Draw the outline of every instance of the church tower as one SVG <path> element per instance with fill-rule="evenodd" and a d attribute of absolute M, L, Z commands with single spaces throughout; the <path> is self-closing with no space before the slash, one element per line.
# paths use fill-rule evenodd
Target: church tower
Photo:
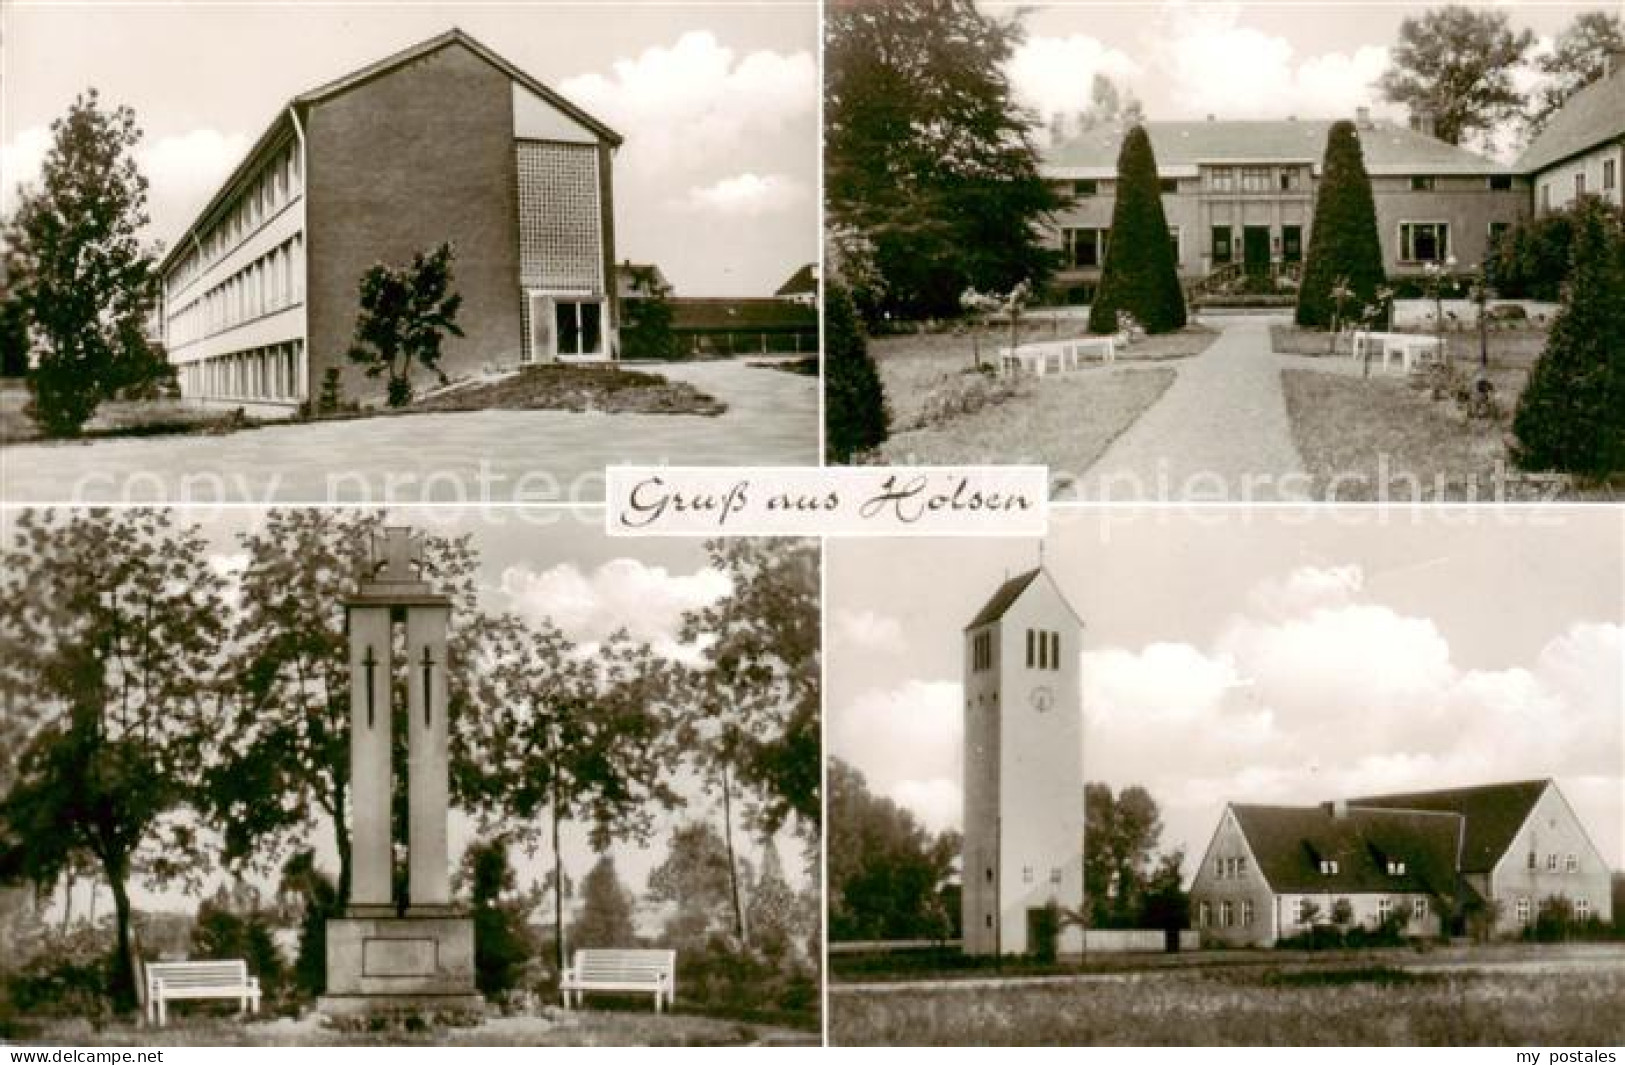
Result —
<path fill-rule="evenodd" d="M 1049 924 L 1047 906 L 1079 911 L 1083 903 L 1084 800 L 1080 658 L 1083 624 L 1043 567 L 1004 582 L 964 630 L 964 826 L 962 860 L 963 949 L 970 955 L 1038 953 L 1050 947 L 1066 954 L 1081 951 L 1081 931 L 1069 927 L 1063 936 Z"/>

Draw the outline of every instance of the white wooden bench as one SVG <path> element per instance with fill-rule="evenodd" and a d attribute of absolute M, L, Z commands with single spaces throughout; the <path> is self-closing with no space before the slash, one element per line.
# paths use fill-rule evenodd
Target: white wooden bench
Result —
<path fill-rule="evenodd" d="M 1363 356 L 1367 347 L 1371 347 L 1382 355 L 1382 369 L 1386 371 L 1392 357 L 1398 357 L 1405 372 L 1409 372 L 1418 362 L 1431 358 L 1436 358 L 1442 349 L 1441 338 L 1417 334 L 1356 330 L 1353 335 L 1350 352 L 1350 357 L 1357 360 Z"/>
<path fill-rule="evenodd" d="M 1090 355 L 1097 355 L 1102 362 L 1115 362 L 1118 337 L 1107 336 L 1064 340 L 1031 342 L 997 349 L 1001 373 L 1028 372 L 1040 377 L 1051 371 L 1062 372 L 1079 368 Z"/>
<path fill-rule="evenodd" d="M 148 1019 L 160 1027 L 167 1022 L 167 1001 L 201 999 L 237 999 L 240 1010 L 258 1012 L 261 995 L 258 979 L 248 974 L 246 962 L 242 960 L 207 960 L 200 961 L 149 963 L 145 966 Z"/>
<path fill-rule="evenodd" d="M 562 974 L 560 985 L 565 1007 L 579 1006 L 586 991 L 647 992 L 654 995 L 656 1013 L 674 1003 L 676 950 L 646 949 L 581 949 L 575 951 L 573 965 Z"/>

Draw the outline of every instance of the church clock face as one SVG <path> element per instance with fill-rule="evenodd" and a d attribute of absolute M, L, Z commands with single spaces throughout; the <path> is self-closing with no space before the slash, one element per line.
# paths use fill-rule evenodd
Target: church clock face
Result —
<path fill-rule="evenodd" d="M 1054 706 L 1054 693 L 1048 686 L 1038 686 L 1032 689 L 1029 697 L 1031 705 L 1038 713 L 1046 713 Z"/>

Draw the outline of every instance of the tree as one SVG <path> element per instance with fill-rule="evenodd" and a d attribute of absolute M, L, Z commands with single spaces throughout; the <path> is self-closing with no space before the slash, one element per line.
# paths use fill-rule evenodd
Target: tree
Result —
<path fill-rule="evenodd" d="M 601 853 L 615 840 L 647 841 L 656 810 L 676 804 L 669 770 L 676 759 L 670 716 L 671 668 L 648 649 L 619 632 L 591 655 L 584 654 L 547 620 L 531 625 L 506 616 L 488 624 L 479 654 L 478 682 L 469 694 L 470 710 L 452 715 L 453 791 L 462 803 L 489 821 L 499 821 L 514 839 L 536 840 L 544 813 L 550 832 L 554 884 L 569 884 L 562 858 L 561 826 L 570 821 L 586 821 L 592 846 Z M 562 969 L 565 956 L 563 890 L 554 893 L 555 965 Z"/>
<path fill-rule="evenodd" d="M 17 290 L 24 269 L 19 252 L 19 235 L 11 221 L 0 220 L 0 378 L 25 378 L 30 367 L 30 345 L 27 314 Z"/>
<path fill-rule="evenodd" d="M 1334 291 L 1340 286 L 1346 288 L 1355 308 L 1377 302 L 1377 290 L 1384 285 L 1385 275 L 1370 181 L 1365 168 L 1358 132 L 1352 121 L 1338 121 L 1328 131 L 1320 188 L 1313 219 L 1308 252 L 1298 293 L 1295 322 L 1302 327 L 1331 328 L 1337 313 Z"/>
<path fill-rule="evenodd" d="M 396 268 L 380 263 L 370 268 L 359 281 L 360 306 L 350 360 L 365 367 L 366 377 L 388 376 L 386 400 L 391 408 L 409 405 L 415 393 L 411 378 L 414 364 L 436 374 L 442 385 L 447 379 L 438 369 L 444 335 L 464 336 L 455 320 L 463 298 L 452 290 L 453 247 L 445 242 L 427 255 L 419 251 L 408 266 Z"/>
<path fill-rule="evenodd" d="M 668 840 L 666 858 L 649 874 L 647 895 L 652 901 L 673 904 L 675 909 L 664 930 L 665 942 L 681 951 L 701 950 L 711 935 L 730 926 L 732 909 L 732 882 L 729 869 L 730 855 L 721 835 L 708 821 L 692 820 L 675 826 Z"/>
<path fill-rule="evenodd" d="M 1517 407 L 1512 426 L 1517 440 L 1512 457 L 1524 469 L 1561 471 L 1598 477 L 1625 470 L 1625 342 L 1625 235 L 1617 217 L 1589 198 L 1578 207 L 1571 268 L 1565 297 Z"/>
<path fill-rule="evenodd" d="M 10 312 L 25 319 L 38 359 L 29 377 L 33 417 L 50 436 L 76 436 L 104 399 L 137 380 L 150 365 L 143 327 L 156 293 L 152 256 L 141 245 L 137 235 L 146 224 L 147 180 L 138 169 L 133 153 L 142 136 L 133 111 L 125 106 L 103 111 L 95 88 L 77 97 L 65 116 L 52 123 L 53 144 L 45 158 L 40 187 L 23 192 L 11 230 L 8 278 L 16 303 Z"/>
<path fill-rule="evenodd" d="M 620 332 L 623 356 L 629 358 L 669 359 L 676 355 L 672 330 L 673 316 L 669 287 L 662 283 L 654 266 L 627 267 L 632 273 L 631 288 L 635 296 L 621 300 L 624 321 Z"/>
<path fill-rule="evenodd" d="M 202 849 L 195 827 L 182 813 L 195 791 L 202 747 L 216 723 L 213 679 L 222 637 L 222 582 L 211 567 L 208 545 L 196 531 L 176 529 L 172 512 L 161 508 L 21 513 L 16 541 L 0 568 L 0 629 L 9 652 L 0 665 L 0 700 L 32 708 L 33 722 L 17 756 L 16 782 L 0 801 L 0 880 L 49 885 L 70 862 L 86 854 L 95 860 L 114 897 L 117 941 L 110 989 L 116 1008 L 129 1009 L 136 1001 L 130 937 L 132 909 L 128 883 L 136 876 L 153 885 L 195 882 Z"/>
<path fill-rule="evenodd" d="M 1537 133 L 1545 127 L 1551 116 L 1579 91 L 1602 77 L 1610 58 L 1625 52 L 1625 19 L 1605 11 L 1580 12 L 1557 37 L 1552 52 L 1538 58 L 1536 65 L 1547 80 L 1531 101 L 1528 122 L 1531 133 Z"/>
<path fill-rule="evenodd" d="M 910 812 L 886 798 L 872 794 L 860 772 L 838 758 L 829 762 L 829 824 L 827 898 L 830 940 L 947 938 L 953 927 L 953 915 L 946 913 L 941 894 L 962 845 L 957 833 L 929 834 Z"/>
<path fill-rule="evenodd" d="M 1096 333 L 1116 333 L 1120 311 L 1131 315 L 1150 334 L 1182 329 L 1186 322 L 1184 298 L 1178 275 L 1178 267 L 1162 205 L 1157 167 L 1149 135 L 1142 125 L 1134 125 L 1125 135 L 1117 161 L 1117 191 L 1112 218 L 1111 240 L 1090 312 L 1089 329 Z"/>
<path fill-rule="evenodd" d="M 1619 220 L 1619 209 L 1605 201 L 1589 198 L 1559 209 L 1519 221 L 1497 241 L 1486 260 L 1489 281 L 1502 298 L 1523 298 L 1554 302 L 1561 301 L 1573 261 L 1575 238 L 1581 219 L 1586 212 L 1597 211 Z"/>
<path fill-rule="evenodd" d="M 1535 39 L 1530 30 L 1514 33 L 1504 12 L 1452 5 L 1403 19 L 1389 67 L 1376 84 L 1387 100 L 1407 106 L 1413 114 L 1426 113 L 1432 117 L 1437 138 L 1456 146 L 1478 133 L 1491 140 L 1498 125 L 1521 114 L 1525 99 L 1514 79 L 1514 70 L 1522 64 Z"/>
<path fill-rule="evenodd" d="M 746 923 L 754 943 L 769 954 L 782 955 L 789 950 L 799 929 L 799 908 L 797 896 L 784 876 L 781 860 L 773 840 L 769 838 L 764 841 L 761 866 L 756 879 L 750 889 Z"/>
<path fill-rule="evenodd" d="M 313 850 L 305 849 L 294 853 L 284 864 L 278 887 L 279 904 L 286 909 L 297 909 L 299 929 L 298 948 L 293 974 L 294 985 L 304 996 L 317 996 L 326 989 L 326 927 L 328 919 L 340 915 L 342 908 L 338 888 L 329 877 L 316 866 Z"/>
<path fill-rule="evenodd" d="M 748 943 L 742 892 L 734 853 L 735 801 L 745 800 L 744 815 L 766 836 L 790 822 L 809 841 L 817 838 L 820 809 L 820 556 L 815 540 L 728 538 L 706 542 L 712 566 L 729 577 L 730 592 L 716 603 L 685 615 L 681 635 L 687 643 L 709 636 L 700 665 L 687 673 L 690 708 L 680 723 L 678 742 L 690 752 L 708 788 L 719 795 L 725 843 L 729 852 L 736 934 Z"/>
<path fill-rule="evenodd" d="M 1145 787 L 1130 784 L 1115 797 L 1109 785 L 1094 782 L 1084 785 L 1085 827 L 1084 867 L 1085 893 L 1092 927 L 1110 928 L 1139 927 L 1152 870 L 1152 858 L 1160 837 L 1162 826 L 1157 804 Z"/>
<path fill-rule="evenodd" d="M 612 855 L 605 854 L 600 856 L 585 878 L 582 889 L 583 905 L 571 929 L 571 941 L 577 949 L 633 947 L 637 941 L 632 918 L 631 896 L 619 880 Z"/>
<path fill-rule="evenodd" d="M 910 318 L 956 315 L 958 295 L 967 287 L 1003 292 L 1024 279 L 1041 287 L 1053 265 L 1039 226 L 1058 201 L 1039 175 L 1028 115 L 1015 104 L 1005 68 L 1023 35 L 1018 16 L 1005 20 L 982 13 L 971 0 L 904 0 L 883 4 L 841 0 L 825 8 L 825 186 L 831 222 L 860 232 L 874 247 L 876 267 L 884 279 L 875 312 Z"/>
<path fill-rule="evenodd" d="M 516 879 L 509 859 L 507 842 L 500 837 L 473 841 L 462 858 L 460 873 L 470 892 L 470 914 L 474 925 L 476 986 L 483 995 L 494 1000 L 518 985 L 524 966 L 535 951 L 527 919 L 534 899 L 517 893 Z"/>
<path fill-rule="evenodd" d="M 377 512 L 292 508 L 267 512 L 261 524 L 238 539 L 247 561 L 237 581 L 238 609 L 227 648 L 223 693 L 227 696 L 204 773 L 203 807 L 222 836 L 224 861 L 231 867 L 270 867 L 291 843 L 308 837 L 323 820 L 330 824 L 339 856 L 339 898 L 348 903 L 351 880 L 349 825 L 350 672 L 344 601 L 371 570 L 370 542 L 383 530 L 383 515 Z M 454 663 L 471 663 L 483 623 L 476 609 L 473 582 L 477 561 L 466 538 L 427 537 L 424 541 L 424 576 L 453 599 L 449 648 Z M 468 704 L 468 670 L 454 666 L 450 674 L 453 714 Z M 405 788 L 404 774 L 396 774 L 397 791 Z"/>
<path fill-rule="evenodd" d="M 829 463 L 843 464 L 883 443 L 889 434 L 890 417 L 883 386 L 849 295 L 842 284 L 833 281 L 826 285 L 824 306 L 826 359 L 825 372 L 825 419 L 826 453 Z"/>

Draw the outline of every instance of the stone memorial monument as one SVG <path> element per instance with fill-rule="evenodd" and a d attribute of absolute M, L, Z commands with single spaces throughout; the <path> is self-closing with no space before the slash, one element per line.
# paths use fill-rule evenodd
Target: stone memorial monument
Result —
<path fill-rule="evenodd" d="M 448 857 L 448 724 L 447 635 L 451 602 L 422 579 L 421 537 L 402 527 L 390 527 L 370 545 L 373 569 L 346 604 L 351 684 L 351 893 L 345 916 L 327 921 L 327 992 L 318 1007 L 329 1016 L 425 1010 L 460 1011 L 484 1008 L 475 987 L 473 921 L 451 900 Z M 404 906 L 394 900 L 394 842 L 391 822 L 393 725 L 398 682 L 405 687 L 407 718 L 407 885 Z M 396 660 L 396 648 L 404 644 L 404 661 Z"/>

